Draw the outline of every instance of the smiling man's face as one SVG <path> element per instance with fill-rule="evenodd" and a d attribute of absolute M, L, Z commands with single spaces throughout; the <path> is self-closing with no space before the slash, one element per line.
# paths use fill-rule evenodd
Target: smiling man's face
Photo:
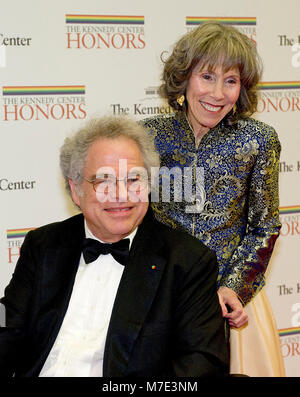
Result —
<path fill-rule="evenodd" d="M 130 234 L 142 221 L 148 209 L 148 190 L 147 188 L 137 193 L 139 197 L 135 196 L 133 201 L 132 196 L 128 193 L 126 185 L 123 180 L 118 181 L 114 194 L 108 195 L 105 200 L 99 198 L 99 196 L 95 191 L 92 184 L 85 180 L 77 187 L 71 179 L 70 184 L 73 200 L 80 208 L 92 233 L 101 240 L 107 242 L 116 242 Z M 124 137 L 111 139 L 105 138 L 95 141 L 89 148 L 82 177 L 92 180 L 99 175 L 99 170 L 107 169 L 111 170 L 118 179 L 126 178 L 132 169 L 142 169 L 144 165 L 142 154 L 136 143 L 131 139 Z M 124 164 L 127 166 L 124 171 Z"/>

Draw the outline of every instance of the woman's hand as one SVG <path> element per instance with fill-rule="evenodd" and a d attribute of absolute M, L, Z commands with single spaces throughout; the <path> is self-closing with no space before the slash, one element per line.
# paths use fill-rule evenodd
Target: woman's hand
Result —
<path fill-rule="evenodd" d="M 218 291 L 219 300 L 222 310 L 223 317 L 227 318 L 228 322 L 231 327 L 240 328 L 248 322 L 248 316 L 245 311 L 242 305 L 235 292 L 231 288 L 221 286 Z M 226 306 L 226 304 L 229 308 L 229 311 Z"/>

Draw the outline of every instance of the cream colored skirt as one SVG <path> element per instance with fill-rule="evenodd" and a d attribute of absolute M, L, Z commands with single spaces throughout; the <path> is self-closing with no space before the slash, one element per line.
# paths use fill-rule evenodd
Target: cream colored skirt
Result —
<path fill-rule="evenodd" d="M 263 288 L 254 298 L 254 299 L 245 306 L 245 310 L 249 316 L 248 324 L 240 329 L 230 329 L 230 352 L 231 356 L 230 369 L 230 374 L 242 374 L 254 377 L 285 377 L 285 371 L 278 332 L 273 313 L 266 295 Z"/>

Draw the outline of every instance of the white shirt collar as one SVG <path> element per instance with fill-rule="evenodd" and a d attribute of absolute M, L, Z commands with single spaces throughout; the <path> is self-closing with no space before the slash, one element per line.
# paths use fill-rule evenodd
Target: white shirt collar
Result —
<path fill-rule="evenodd" d="M 99 241 L 103 243 L 107 243 L 106 242 L 101 240 L 95 236 L 94 235 L 89 228 L 87 224 L 86 219 L 84 219 L 84 223 L 85 233 L 86 238 L 91 238 Z M 138 227 L 136 227 L 134 231 L 124 238 L 129 238 L 130 242 L 129 244 L 129 248 L 130 248 L 133 240 L 137 231 Z"/>

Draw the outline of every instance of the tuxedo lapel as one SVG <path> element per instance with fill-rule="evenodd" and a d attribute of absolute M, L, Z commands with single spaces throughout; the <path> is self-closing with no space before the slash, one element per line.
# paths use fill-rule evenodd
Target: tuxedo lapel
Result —
<path fill-rule="evenodd" d="M 42 353 L 32 372 L 39 371 L 55 341 L 67 309 L 71 295 L 80 259 L 84 235 L 84 231 L 83 216 L 74 217 L 72 223 L 65 226 L 61 229 L 61 233 L 55 237 L 56 241 L 50 242 L 49 247 L 46 251 L 42 263 L 39 280 L 40 286 L 39 307 L 39 313 L 37 313 L 37 321 L 34 326 L 40 338 L 39 342 Z"/>
<path fill-rule="evenodd" d="M 153 229 L 153 222 L 149 219 L 140 225 L 132 246 L 128 263 L 124 270 L 115 301 L 108 330 L 104 357 L 103 372 L 103 376 L 124 376 L 130 359 L 131 353 L 152 303 L 156 295 L 159 284 L 164 271 L 166 261 L 160 254 L 162 243 Z"/>
<path fill-rule="evenodd" d="M 73 222 L 62 228 L 59 236 L 56 236 L 56 241 L 51 246 L 51 243 L 45 253 L 41 275 L 41 284 L 44 288 L 41 292 L 41 304 L 43 301 L 48 302 L 57 298 L 57 309 L 61 306 L 62 310 L 66 306 L 65 301 L 68 303 L 72 290 L 76 273 L 78 268 L 84 236 L 84 227 L 82 215 L 77 217 L 73 218 Z"/>

